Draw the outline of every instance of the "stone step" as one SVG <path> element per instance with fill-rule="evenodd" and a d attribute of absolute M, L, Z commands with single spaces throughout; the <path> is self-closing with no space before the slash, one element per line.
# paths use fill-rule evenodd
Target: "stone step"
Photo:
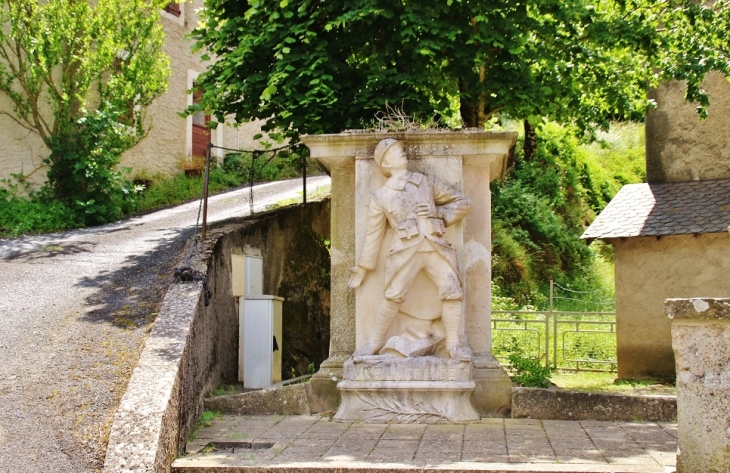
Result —
<path fill-rule="evenodd" d="M 235 473 L 242 472 L 301 473 L 305 472 L 338 473 L 386 473 L 405 472 L 472 473 L 650 473 L 676 473 L 676 469 L 672 467 L 658 469 L 641 465 L 606 465 L 584 464 L 517 464 L 501 463 L 479 464 L 460 463 L 456 464 L 414 465 L 405 465 L 401 463 L 334 462 L 326 464 L 307 462 L 295 462 L 277 465 L 257 466 L 250 465 L 246 466 L 229 464 L 211 461 L 205 464 L 195 465 L 181 465 L 177 461 L 173 466 L 172 473 Z"/>
<path fill-rule="evenodd" d="M 557 389 L 520 388 L 513 388 L 511 417 L 516 418 L 534 418 L 558 420 L 584 420 L 638 422 L 677 422 L 677 405 L 676 396 L 660 395 L 632 395 L 592 392 L 577 392 Z"/>

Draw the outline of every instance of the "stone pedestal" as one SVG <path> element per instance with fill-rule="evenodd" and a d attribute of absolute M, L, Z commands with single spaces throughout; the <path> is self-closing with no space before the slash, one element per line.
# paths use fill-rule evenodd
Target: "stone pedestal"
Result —
<path fill-rule="evenodd" d="M 465 298 L 463 304 L 465 318 L 461 331 L 461 338 L 473 350 L 472 379 L 475 386 L 471 398 L 480 416 L 503 416 L 510 410 L 511 388 L 508 375 L 491 354 L 491 201 L 489 183 L 501 175 L 510 149 L 516 141 L 516 133 L 472 131 L 415 131 L 395 133 L 344 133 L 336 135 L 314 135 L 301 137 L 313 158 L 329 170 L 332 180 L 331 291 L 332 295 L 330 357 L 312 379 L 312 396 L 319 405 L 314 409 L 333 410 L 338 406 L 335 384 L 343 379 L 343 363 L 354 351 L 365 343 L 367 333 L 383 294 L 383 270 L 388 245 L 384 245 L 376 270 L 355 291 L 347 288 L 351 267 L 355 266 L 362 244 L 355 235 L 362 236 L 366 225 L 369 200 L 372 193 L 386 182 L 374 166 L 373 155 L 376 145 L 385 138 L 394 138 L 403 142 L 409 159 L 409 169 L 435 177 L 468 196 L 473 204 L 470 212 L 463 221 L 446 228 L 446 236 L 456 249 Z M 438 311 L 428 314 L 431 307 L 440 307 L 434 290 L 424 290 L 429 296 L 403 304 L 402 311 L 406 314 L 422 311 L 422 319 L 439 317 Z M 406 323 L 399 314 L 387 337 L 397 334 Z M 427 287 L 430 282 L 421 274 L 412 287 Z M 346 379 L 340 394 L 347 397 L 351 379 Z"/>
<path fill-rule="evenodd" d="M 466 423 L 479 421 L 479 416 L 469 401 L 476 385 L 472 379 L 472 362 L 461 361 L 429 356 L 410 358 L 398 358 L 374 356 L 350 359 L 344 363 L 343 380 L 337 386 L 343 400 L 334 419 L 342 421 L 362 421 L 370 423 Z"/>
<path fill-rule="evenodd" d="M 677 375 L 678 447 L 677 473 L 717 473 L 730 471 L 730 299 L 705 299 L 666 299 L 665 310 L 672 323 L 672 346 L 675 354 Z"/>

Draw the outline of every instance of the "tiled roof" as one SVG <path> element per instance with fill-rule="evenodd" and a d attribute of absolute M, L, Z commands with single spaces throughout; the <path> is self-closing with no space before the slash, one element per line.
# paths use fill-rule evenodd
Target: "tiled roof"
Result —
<path fill-rule="evenodd" d="M 582 239 L 599 239 L 624 237 L 726 232 L 730 222 L 730 179 L 664 183 L 658 184 L 632 184 L 624 186 L 583 234 Z"/>

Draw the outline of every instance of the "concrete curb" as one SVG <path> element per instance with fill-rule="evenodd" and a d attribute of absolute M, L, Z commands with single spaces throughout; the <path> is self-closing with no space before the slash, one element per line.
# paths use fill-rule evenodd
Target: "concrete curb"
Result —
<path fill-rule="evenodd" d="M 549 420 L 569 420 L 618 421 L 635 422 L 640 421 L 663 422 L 676 422 L 677 414 L 676 396 L 639 396 L 567 391 L 550 389 L 528 388 L 513 388 L 512 407 L 512 418 L 531 418 Z"/>
<path fill-rule="evenodd" d="M 311 411 L 307 389 L 308 383 L 267 389 L 259 391 L 220 396 L 213 396 L 205 399 L 205 408 L 208 410 L 237 415 L 310 415 Z"/>
<path fill-rule="evenodd" d="M 103 471 L 107 473 L 169 471 L 170 465 L 178 454 L 177 442 L 180 426 L 179 406 L 184 357 L 190 330 L 197 312 L 201 289 L 201 283 L 192 284 L 175 284 L 164 298 L 162 309 L 156 320 L 124 395 L 114 417 Z"/>

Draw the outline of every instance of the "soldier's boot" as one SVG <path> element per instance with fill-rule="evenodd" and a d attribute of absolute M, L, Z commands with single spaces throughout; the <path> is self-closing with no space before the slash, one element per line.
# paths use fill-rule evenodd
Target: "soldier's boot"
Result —
<path fill-rule="evenodd" d="M 373 328 L 371 334 L 366 343 L 354 352 L 354 356 L 364 356 L 373 355 L 379 351 L 385 343 L 385 337 L 388 329 L 399 310 L 400 302 L 394 302 L 385 298 L 381 303 L 375 319 Z"/>
<path fill-rule="evenodd" d="M 455 300 L 447 300 L 442 302 L 442 321 L 445 331 L 445 342 L 447 351 L 452 359 L 463 360 L 470 360 L 472 357 L 472 351 L 466 346 L 459 344 L 459 332 L 462 316 L 461 301 Z"/>

